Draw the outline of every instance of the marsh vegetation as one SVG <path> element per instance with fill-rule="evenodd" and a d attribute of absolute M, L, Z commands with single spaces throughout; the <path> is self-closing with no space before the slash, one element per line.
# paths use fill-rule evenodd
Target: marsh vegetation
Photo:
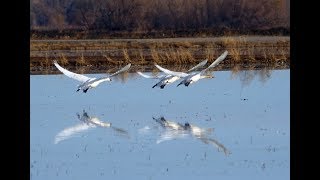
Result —
<path fill-rule="evenodd" d="M 269 66 L 284 66 L 288 67 L 290 63 L 290 37 L 280 36 L 235 36 L 225 36 L 227 37 L 207 38 L 178 38 L 156 39 L 112 39 L 90 40 L 30 40 L 30 71 L 33 72 L 44 70 L 53 67 L 52 60 L 56 60 L 62 65 L 70 68 L 83 67 L 99 70 L 114 66 L 120 66 L 129 63 L 137 67 L 147 66 L 151 66 L 155 63 L 163 65 L 188 66 L 194 65 L 204 59 L 208 59 L 209 63 L 214 61 L 223 51 L 228 50 L 229 54 L 224 62 L 221 63 L 223 68 L 234 67 L 237 65 L 246 66 L 261 64 Z"/>

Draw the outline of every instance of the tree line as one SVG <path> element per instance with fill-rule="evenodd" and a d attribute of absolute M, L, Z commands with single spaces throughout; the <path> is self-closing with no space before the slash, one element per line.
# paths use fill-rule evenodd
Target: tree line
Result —
<path fill-rule="evenodd" d="M 94 30 L 117 31 L 127 31 L 132 32 L 137 31 L 170 30 L 196 30 L 218 28 L 223 28 L 239 30 L 247 29 L 252 30 L 274 28 L 290 28 L 290 15 L 289 0 L 30 0 L 30 30 L 54 30 L 77 29 L 87 31 Z"/>

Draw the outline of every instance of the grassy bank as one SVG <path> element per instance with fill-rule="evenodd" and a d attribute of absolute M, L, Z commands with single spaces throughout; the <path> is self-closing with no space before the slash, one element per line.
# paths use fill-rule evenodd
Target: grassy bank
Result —
<path fill-rule="evenodd" d="M 85 40 L 30 40 L 30 67 L 31 71 L 44 67 L 48 67 L 52 66 L 52 60 L 57 59 L 60 64 L 64 66 L 88 66 L 99 67 L 124 65 L 130 62 L 134 65 L 151 65 L 154 63 L 165 65 L 182 65 L 186 64 L 191 65 L 198 63 L 201 60 L 207 58 L 211 62 L 220 55 L 223 51 L 228 50 L 230 54 L 222 64 L 234 65 L 239 64 L 252 64 L 261 63 L 273 65 L 276 64 L 290 63 L 290 38 L 287 36 L 225 36 L 213 38 L 174 38 L 152 39 L 107 39 Z"/>

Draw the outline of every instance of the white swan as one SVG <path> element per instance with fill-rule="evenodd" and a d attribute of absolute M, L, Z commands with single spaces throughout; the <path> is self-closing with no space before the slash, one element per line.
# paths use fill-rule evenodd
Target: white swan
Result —
<path fill-rule="evenodd" d="M 66 69 L 65 69 L 58 64 L 56 60 L 53 61 L 54 64 L 62 73 L 70 78 L 74 79 L 81 82 L 81 83 L 82 84 L 78 85 L 77 90 L 78 91 L 82 89 L 85 94 L 88 90 L 89 89 L 97 87 L 99 84 L 105 81 L 111 81 L 111 77 L 128 70 L 130 68 L 131 64 L 129 64 L 124 67 L 118 71 L 110 75 L 104 77 L 96 78 L 87 77 L 87 76 L 71 72 Z"/>
<path fill-rule="evenodd" d="M 222 61 L 225 59 L 228 54 L 228 51 L 226 51 L 221 55 L 209 66 L 205 69 L 199 72 L 186 73 L 182 72 L 177 72 L 166 69 L 158 65 L 155 65 L 157 68 L 165 73 L 170 75 L 177 76 L 184 79 L 176 86 L 183 84 L 186 86 L 188 86 L 193 83 L 196 82 L 201 79 L 206 78 L 213 78 L 213 75 L 207 73 L 208 70 L 216 66 Z"/>
<path fill-rule="evenodd" d="M 162 89 L 168 84 L 170 84 L 174 82 L 179 79 L 180 79 L 180 77 L 172 75 L 166 74 L 167 75 L 155 76 L 151 76 L 141 73 L 143 72 L 138 71 L 137 73 L 143 77 L 146 78 L 156 79 L 160 79 L 161 80 L 152 87 L 152 88 L 156 87 L 160 87 Z M 206 59 L 204 60 L 198 64 L 187 71 L 187 73 L 189 73 L 197 69 L 202 67 L 206 64 L 208 60 Z"/>
<path fill-rule="evenodd" d="M 82 117 L 80 114 L 77 114 L 78 119 L 83 123 L 79 124 L 66 128 L 58 133 L 55 137 L 54 140 L 54 144 L 57 144 L 62 141 L 70 138 L 76 135 L 93 128 L 100 127 L 107 128 L 111 128 L 116 131 L 119 135 L 129 138 L 128 132 L 124 130 L 113 126 L 108 122 L 104 122 L 99 119 L 96 117 L 92 117 L 87 114 L 87 112 L 83 111 Z"/>
<path fill-rule="evenodd" d="M 162 142 L 165 141 L 179 138 L 183 138 L 187 136 L 188 135 L 190 135 L 200 140 L 206 144 L 211 144 L 215 146 L 218 150 L 222 150 L 223 151 L 225 155 L 227 155 L 231 154 L 229 150 L 222 144 L 220 143 L 216 140 L 212 138 L 208 138 L 207 136 L 211 134 L 213 132 L 213 128 L 201 128 L 194 125 L 188 123 L 182 124 L 171 121 L 166 120 L 164 117 L 156 118 L 152 118 L 161 125 L 166 131 L 160 135 L 160 139 L 157 140 L 157 144 Z"/>

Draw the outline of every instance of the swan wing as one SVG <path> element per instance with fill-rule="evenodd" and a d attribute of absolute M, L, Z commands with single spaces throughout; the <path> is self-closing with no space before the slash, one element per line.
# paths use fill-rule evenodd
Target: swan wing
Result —
<path fill-rule="evenodd" d="M 210 69 L 211 68 L 215 67 L 216 66 L 225 59 L 228 54 L 228 51 L 226 51 L 218 57 L 211 65 L 206 68 L 207 69 L 202 70 L 202 72 L 204 72 Z"/>
<path fill-rule="evenodd" d="M 141 76 L 145 78 L 155 79 L 159 79 L 161 77 L 155 76 L 150 76 L 143 73 L 139 71 L 136 72 Z"/>
<path fill-rule="evenodd" d="M 122 68 L 116 72 L 108 76 L 111 77 L 121 73 L 126 71 L 131 67 L 131 63 L 129 63 L 129 64 Z"/>
<path fill-rule="evenodd" d="M 53 61 L 54 64 L 58 69 L 60 71 L 65 75 L 69 77 L 70 78 L 74 79 L 81 82 L 85 82 L 92 79 L 92 78 L 79 74 L 71 72 L 66 69 L 65 69 L 58 64 L 56 60 Z"/>
<path fill-rule="evenodd" d="M 94 79 L 94 81 L 102 81 L 100 82 L 106 81 L 110 81 L 110 77 L 115 76 L 121 73 L 126 71 L 130 68 L 131 64 L 129 64 L 127 65 L 116 72 L 112 74 L 107 76 Z M 91 82 L 93 82 L 92 80 Z"/>
<path fill-rule="evenodd" d="M 83 123 L 76 125 L 65 129 L 59 132 L 55 137 L 54 142 L 55 144 L 59 143 L 59 142 L 70 138 L 74 136 L 75 135 L 90 129 L 95 127 L 97 126 L 90 124 Z"/>
<path fill-rule="evenodd" d="M 185 77 L 189 75 L 188 74 L 183 72 L 177 72 L 166 69 L 156 64 L 155 65 L 156 67 L 163 72 L 167 74 L 174 75 L 172 76 L 177 76 L 181 78 L 181 77 Z"/>
<path fill-rule="evenodd" d="M 206 59 L 204 60 L 198 64 L 187 71 L 187 73 L 191 72 L 202 67 L 207 63 L 208 59 Z"/>
<path fill-rule="evenodd" d="M 89 120 L 89 122 L 90 122 L 95 125 L 97 126 L 104 127 L 110 127 L 111 125 L 112 124 L 108 122 L 104 122 L 100 120 L 100 119 L 95 117 L 91 117 Z"/>
<path fill-rule="evenodd" d="M 223 151 L 225 155 L 228 155 L 232 153 L 222 144 L 217 141 L 217 140 L 209 138 L 200 138 L 200 140 L 204 142 L 206 144 L 211 144 L 215 146 L 218 150 L 222 150 Z"/>
<path fill-rule="evenodd" d="M 130 137 L 129 133 L 125 130 L 117 127 L 111 126 L 111 128 L 115 131 L 118 136 L 121 136 L 126 138 L 130 138 Z"/>

